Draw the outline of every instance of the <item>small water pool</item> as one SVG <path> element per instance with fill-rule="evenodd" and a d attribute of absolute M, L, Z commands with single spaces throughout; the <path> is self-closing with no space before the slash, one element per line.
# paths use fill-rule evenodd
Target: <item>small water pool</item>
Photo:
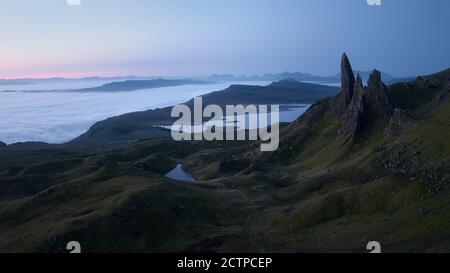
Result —
<path fill-rule="evenodd" d="M 178 164 L 176 167 L 166 174 L 165 173 L 165 177 L 175 180 L 179 181 L 190 182 L 195 182 L 195 179 L 188 173 L 183 170 L 182 165 L 183 164 Z"/>

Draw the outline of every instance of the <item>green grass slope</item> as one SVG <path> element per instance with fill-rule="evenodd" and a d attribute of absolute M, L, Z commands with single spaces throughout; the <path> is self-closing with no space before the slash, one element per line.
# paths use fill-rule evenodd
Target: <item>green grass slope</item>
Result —
<path fill-rule="evenodd" d="M 282 127 L 280 149 L 273 153 L 259 153 L 259 143 L 245 142 L 176 142 L 166 139 L 135 142 L 109 149 L 71 149 L 31 143 L 28 148 L 0 147 L 0 252 L 65 252 L 67 242 L 75 240 L 81 243 L 83 252 L 364 252 L 368 240 L 380 241 L 383 252 L 450 252 L 450 246 L 450 141 L 450 105 L 449 70 L 402 85 L 408 87 L 390 86 L 390 95 L 395 107 L 405 109 L 396 112 L 392 118 L 372 121 L 355 138 L 337 137 L 342 120 L 332 114 L 332 98 L 318 102 L 301 118 L 292 124 Z M 164 177 L 165 173 L 181 162 L 197 178 L 198 183 L 177 182 Z"/>

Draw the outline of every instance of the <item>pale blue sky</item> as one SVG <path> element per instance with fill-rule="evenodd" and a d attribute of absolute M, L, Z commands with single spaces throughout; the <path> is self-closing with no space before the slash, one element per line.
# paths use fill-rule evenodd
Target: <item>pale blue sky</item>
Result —
<path fill-rule="evenodd" d="M 426 74 L 450 67 L 450 0 L 382 0 L 382 6 L 375 7 L 367 5 L 366 0 L 131 0 L 82 0 L 82 6 L 68 6 L 64 0 L 0 0 L 0 78 L 13 78 L 29 76 L 49 76 L 138 75 L 185 76 L 204 75 L 215 73 L 255 74 L 297 71 L 325 75 L 337 73 L 340 55 L 345 51 L 350 57 L 354 67 L 364 70 L 376 68 L 398 76 Z"/>

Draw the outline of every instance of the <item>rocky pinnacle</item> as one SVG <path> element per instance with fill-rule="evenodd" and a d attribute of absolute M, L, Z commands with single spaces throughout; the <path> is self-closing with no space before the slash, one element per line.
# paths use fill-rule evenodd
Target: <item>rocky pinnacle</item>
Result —
<path fill-rule="evenodd" d="M 354 87 L 355 83 L 355 77 L 350 63 L 348 58 L 346 54 L 344 53 L 341 60 L 341 83 L 342 91 L 344 95 L 346 107 L 349 104 L 353 96 Z"/>
<path fill-rule="evenodd" d="M 341 136 L 349 136 L 352 138 L 362 130 L 370 123 L 376 120 L 391 117 L 393 113 L 393 106 L 389 98 L 388 90 L 386 86 L 381 80 L 381 74 L 378 70 L 374 70 L 370 76 L 368 82 L 368 86 L 364 87 L 361 77 L 358 75 L 355 83 L 353 79 L 353 73 L 346 55 L 344 53 L 342 60 L 342 92 L 335 100 L 336 112 L 342 109 L 344 101 L 350 96 L 350 100 L 348 104 L 347 109 L 343 117 L 342 125 L 338 134 Z"/>
<path fill-rule="evenodd" d="M 353 136 L 357 134 L 361 130 L 362 130 L 364 126 L 366 121 L 365 112 L 365 107 L 364 86 L 361 78 L 359 74 L 358 74 L 354 88 L 353 92 L 353 96 L 348 108 L 348 110 L 346 114 L 340 130 L 338 135 L 349 135 Z"/>
<path fill-rule="evenodd" d="M 368 111 L 367 116 L 372 120 L 376 120 L 382 118 L 391 117 L 393 113 L 393 106 L 389 98 L 387 86 L 381 81 L 381 74 L 378 70 L 374 70 L 370 76 L 368 82 L 365 93 L 366 98 L 368 107 Z"/>
<path fill-rule="evenodd" d="M 341 59 L 341 91 L 336 98 L 333 105 L 334 114 L 339 117 L 344 117 L 347 111 L 349 105 L 352 99 L 354 90 L 355 80 L 354 74 L 350 63 L 348 58 L 346 54 L 344 53 Z"/>

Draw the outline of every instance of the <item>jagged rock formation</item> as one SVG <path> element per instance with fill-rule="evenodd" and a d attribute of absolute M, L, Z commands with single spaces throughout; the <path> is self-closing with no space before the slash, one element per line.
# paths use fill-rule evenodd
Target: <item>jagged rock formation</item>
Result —
<path fill-rule="evenodd" d="M 381 74 L 378 70 L 374 70 L 370 77 L 369 76 L 368 85 L 365 89 L 365 96 L 367 103 L 367 107 L 368 119 L 375 120 L 392 116 L 393 112 L 393 107 L 388 94 L 388 90 L 385 84 L 381 80 Z"/>
<path fill-rule="evenodd" d="M 352 99 L 354 91 L 355 79 L 353 71 L 347 55 L 344 53 L 341 60 L 341 93 L 338 94 L 334 101 L 332 106 L 334 114 L 341 117 L 345 116 L 349 105 Z"/>
<path fill-rule="evenodd" d="M 341 64 L 341 78 L 342 92 L 343 92 L 346 105 L 347 105 L 347 107 L 351 100 L 353 95 L 353 91 L 355 83 L 355 79 L 353 71 L 350 63 L 345 53 L 344 53 L 342 57 Z"/>
<path fill-rule="evenodd" d="M 352 139 L 369 125 L 379 119 L 390 118 L 393 114 L 393 104 L 389 96 L 387 87 L 381 80 L 381 74 L 378 70 L 374 70 L 369 78 L 367 87 L 365 87 L 359 74 L 357 75 L 356 79 L 347 55 L 344 53 L 341 60 L 342 89 L 340 93 L 334 97 L 322 100 L 314 104 L 296 121 L 287 130 L 282 133 L 283 142 L 291 142 L 286 139 L 292 139 L 296 138 L 298 142 L 302 142 L 303 137 L 306 137 L 311 134 L 310 129 L 319 122 L 325 119 L 329 119 L 340 123 L 337 134 L 340 139 L 348 138 Z"/>
<path fill-rule="evenodd" d="M 360 132 L 360 130 L 364 127 L 366 120 L 365 112 L 364 87 L 362 81 L 358 73 L 356 83 L 354 89 L 354 94 L 351 101 L 346 114 L 341 128 L 338 135 L 345 135 L 349 134 L 354 135 Z"/>
<path fill-rule="evenodd" d="M 363 80 L 359 73 L 355 79 L 353 70 L 346 54 L 344 53 L 341 61 L 342 89 L 340 93 L 334 97 L 321 100 L 313 104 L 300 118 L 295 121 L 280 133 L 280 146 L 278 151 L 273 154 L 266 154 L 260 155 L 260 162 L 288 161 L 292 157 L 297 156 L 305 151 L 305 157 L 307 157 L 306 153 L 316 154 L 322 147 L 318 142 L 329 143 L 337 140 L 339 145 L 350 143 L 358 139 L 357 136 L 367 129 L 372 126 L 380 119 L 387 123 L 393 112 L 393 105 L 386 86 L 381 80 L 381 73 L 375 69 L 371 75 L 367 87 L 364 87 Z M 321 135 L 320 140 L 317 140 L 317 133 L 324 129 L 322 128 L 326 128 L 327 134 Z M 264 165 L 261 164 L 260 168 L 264 169 Z"/>
<path fill-rule="evenodd" d="M 350 102 L 347 106 L 343 119 L 342 126 L 338 133 L 340 137 L 347 136 L 353 137 L 357 134 L 366 126 L 369 121 L 374 121 L 383 118 L 388 118 L 392 116 L 393 112 L 393 106 L 389 98 L 387 86 L 381 81 L 381 73 L 375 69 L 368 79 L 368 84 L 365 88 L 358 73 L 356 82 L 352 81 L 353 73 L 347 57 L 344 53 L 342 59 L 342 90 L 340 95 L 335 99 L 337 103 L 335 105 L 336 108 L 335 113 L 341 113 L 347 98 L 351 96 Z"/>

